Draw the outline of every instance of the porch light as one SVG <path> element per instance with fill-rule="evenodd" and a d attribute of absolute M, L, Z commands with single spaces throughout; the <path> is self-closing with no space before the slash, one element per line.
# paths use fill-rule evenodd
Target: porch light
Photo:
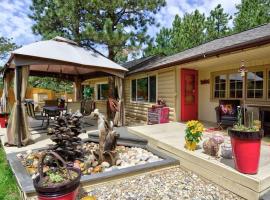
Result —
<path fill-rule="evenodd" d="M 247 68 L 245 67 L 244 60 L 241 61 L 241 66 L 238 71 L 239 72 L 240 72 L 241 77 L 245 77 L 246 72 L 248 72 Z"/>

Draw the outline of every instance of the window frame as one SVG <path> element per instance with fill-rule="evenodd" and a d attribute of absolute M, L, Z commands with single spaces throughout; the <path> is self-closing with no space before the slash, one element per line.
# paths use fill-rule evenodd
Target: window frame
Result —
<path fill-rule="evenodd" d="M 263 73 L 264 78 L 263 85 L 263 97 L 261 98 L 247 98 L 247 75 L 245 78 L 245 86 L 243 83 L 242 94 L 242 98 L 231 98 L 230 95 L 230 90 L 229 75 L 232 74 L 239 73 L 237 67 L 237 69 L 221 70 L 223 71 L 210 72 L 210 100 L 212 101 L 216 101 L 225 99 L 232 100 L 244 100 L 244 99 L 248 102 L 254 102 L 258 101 L 261 102 L 266 101 L 266 102 L 270 101 L 270 97 L 268 97 L 268 90 L 270 90 L 270 85 L 268 85 L 268 82 L 270 78 L 270 74 L 268 74 L 270 70 L 270 66 L 256 65 L 258 66 L 247 67 L 248 72 L 257 72 L 262 71 Z M 226 87 L 225 98 L 215 98 L 214 95 L 215 77 L 219 75 L 226 75 Z M 245 97 L 243 94 L 245 89 Z"/>
<path fill-rule="evenodd" d="M 263 93 L 262 98 L 249 98 L 247 97 L 248 87 L 248 78 L 246 75 L 245 80 L 246 84 L 245 85 L 245 100 L 254 101 L 261 101 L 268 100 L 264 97 L 266 97 L 265 92 L 266 94 L 267 89 L 266 85 L 268 81 L 266 72 L 267 70 L 267 68 L 252 68 L 247 70 L 249 71 L 247 72 L 263 72 L 263 78 L 264 76 L 263 81 Z"/>
<path fill-rule="evenodd" d="M 158 75 L 156 74 L 148 74 L 150 75 L 143 76 L 139 76 L 135 78 L 131 78 L 130 81 L 130 102 L 133 103 L 144 104 L 151 103 L 149 104 L 155 103 L 157 102 L 158 96 Z M 137 80 L 140 79 L 144 79 L 142 78 L 147 78 L 148 82 L 148 89 L 147 87 L 148 93 L 148 101 L 138 101 L 137 98 L 137 93 L 138 89 L 137 88 Z M 150 99 L 150 77 L 153 77 L 151 76 L 155 76 L 156 80 L 156 89 L 155 94 L 156 92 L 156 97 L 155 102 L 151 102 Z M 136 99 L 135 102 L 132 98 L 132 81 L 134 81 L 135 79 L 136 85 L 135 83 L 136 87 Z"/>
<path fill-rule="evenodd" d="M 105 101 L 109 98 L 105 99 L 98 99 L 98 89 L 99 85 L 106 85 L 104 84 L 108 85 L 108 82 L 99 82 L 95 83 L 95 100 L 98 101 Z"/>
<path fill-rule="evenodd" d="M 243 99 L 244 93 L 244 88 L 245 90 L 244 86 L 244 82 L 242 77 L 242 96 L 241 98 L 233 97 L 230 96 L 231 89 L 230 80 L 230 75 L 237 74 L 241 74 L 237 71 L 233 72 L 229 72 L 226 74 L 228 82 L 228 98 L 231 99 L 239 100 Z M 235 88 L 234 91 L 235 93 L 237 90 L 237 88 Z"/>

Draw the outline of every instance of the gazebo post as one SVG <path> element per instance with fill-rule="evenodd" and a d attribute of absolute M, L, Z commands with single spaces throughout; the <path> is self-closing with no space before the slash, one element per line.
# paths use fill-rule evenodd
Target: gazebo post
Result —
<path fill-rule="evenodd" d="M 75 76 L 73 85 L 74 87 L 74 101 L 80 101 L 82 98 L 82 82 L 77 76 L 76 78 Z"/>
<path fill-rule="evenodd" d="M 21 129 L 20 131 L 22 124 L 22 118 L 21 101 L 21 92 L 22 74 L 22 70 L 21 66 L 16 66 L 15 71 L 16 89 L 16 106 L 17 112 L 16 121 L 18 129 L 14 129 L 18 132 L 14 134 L 18 136 L 18 142 L 17 146 L 20 148 L 22 145 L 22 140 Z"/>

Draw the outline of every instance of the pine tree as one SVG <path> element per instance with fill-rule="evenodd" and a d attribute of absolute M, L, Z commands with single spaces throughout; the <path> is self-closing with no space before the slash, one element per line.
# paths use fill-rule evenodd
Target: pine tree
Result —
<path fill-rule="evenodd" d="M 173 51 L 171 43 L 171 38 L 172 36 L 171 29 L 165 28 L 163 27 L 157 35 L 154 43 L 152 39 L 148 44 L 148 46 L 145 50 L 145 56 L 161 54 L 167 55 L 171 55 Z"/>
<path fill-rule="evenodd" d="M 242 0 L 240 4 L 236 5 L 237 10 L 238 10 L 236 14 L 235 12 L 234 27 L 235 25 L 234 30 L 236 32 L 246 31 L 245 30 L 270 22 L 270 1 L 268 0 Z"/>
<path fill-rule="evenodd" d="M 30 17 L 35 23 L 32 28 L 35 34 L 39 34 L 45 39 L 50 39 L 58 35 L 74 40 L 84 46 L 94 48 L 100 46 L 106 49 L 108 53 L 108 59 L 117 60 L 117 56 L 122 59 L 123 51 L 127 49 L 138 49 L 151 38 L 147 35 L 147 27 L 153 25 L 157 25 L 154 16 L 165 4 L 165 0 L 147 0 L 149 1 L 139 0 L 135 1 L 131 0 L 116 0 L 112 1 L 100 0 L 33 0 L 33 3 L 31 7 L 32 13 Z"/>
<path fill-rule="evenodd" d="M 13 43 L 11 39 L 3 37 L 0 36 L 0 60 L 2 60 L 6 59 L 10 51 L 15 50 L 13 49 L 17 48 L 17 46 L 14 42 Z"/>
<path fill-rule="evenodd" d="M 224 9 L 222 8 L 221 4 L 219 4 L 214 8 L 215 9 L 210 11 L 210 15 L 211 16 L 207 17 L 206 26 L 206 40 L 209 41 L 219 38 L 226 35 L 230 33 L 230 29 L 228 25 L 229 20 L 233 18 L 226 13 L 224 13 Z"/>

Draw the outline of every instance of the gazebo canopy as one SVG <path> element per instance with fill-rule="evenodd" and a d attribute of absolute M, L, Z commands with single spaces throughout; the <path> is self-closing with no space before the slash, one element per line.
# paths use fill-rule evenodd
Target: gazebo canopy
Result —
<path fill-rule="evenodd" d="M 123 83 L 124 73 L 128 70 L 123 67 L 99 54 L 88 49 L 79 46 L 76 42 L 60 37 L 53 38 L 55 39 L 45 41 L 41 41 L 26 45 L 12 52 L 10 57 L 3 70 L 2 71 L 4 75 L 4 88 L 1 100 L 3 108 L 7 109 L 8 91 L 13 76 L 14 74 L 14 92 L 16 101 L 13 106 L 9 120 L 7 130 L 7 137 L 6 142 L 10 145 L 16 145 L 19 147 L 22 145 L 27 145 L 30 141 L 31 136 L 29 131 L 26 111 L 23 104 L 25 98 L 29 75 L 38 76 L 49 76 L 69 80 L 74 82 L 75 90 L 75 101 L 81 100 L 82 89 L 81 85 L 82 81 L 90 78 L 111 75 L 116 76 L 115 85 L 111 83 L 112 88 L 117 88 L 119 95 L 119 109 L 114 120 L 118 124 L 124 124 L 123 97 Z M 15 70 L 15 74 L 11 72 Z"/>
<path fill-rule="evenodd" d="M 66 79 L 73 80 L 74 77 L 78 77 L 82 80 L 88 79 L 94 77 L 106 75 L 111 74 L 123 78 L 124 74 L 127 70 L 127 69 L 110 60 L 99 54 L 89 49 L 84 48 L 79 46 L 76 42 L 60 37 L 55 37 L 54 39 L 43 41 L 36 42 L 22 47 L 12 52 L 10 58 L 5 66 L 5 70 L 9 69 L 13 69 L 17 66 L 30 66 L 30 75 L 43 76 L 51 76 L 58 77 L 60 76 Z"/>

